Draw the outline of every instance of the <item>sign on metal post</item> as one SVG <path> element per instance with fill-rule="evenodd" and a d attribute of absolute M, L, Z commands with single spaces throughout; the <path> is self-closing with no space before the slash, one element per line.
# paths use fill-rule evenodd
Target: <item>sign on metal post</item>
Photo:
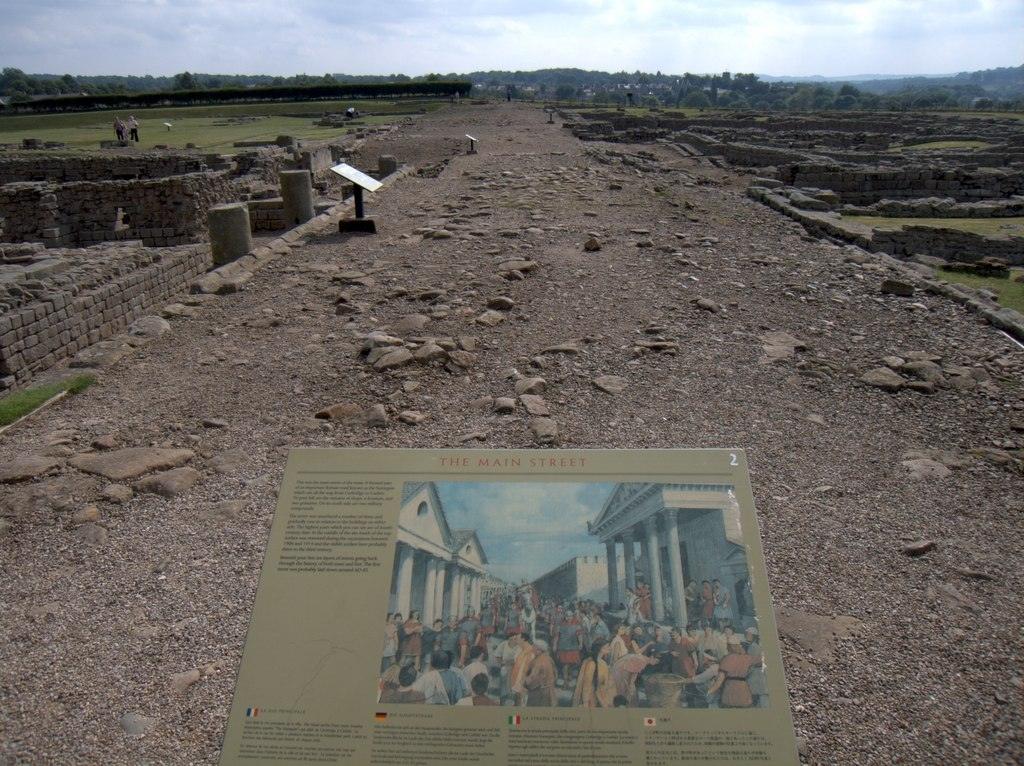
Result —
<path fill-rule="evenodd" d="M 330 168 L 330 170 L 353 184 L 353 193 L 355 205 L 355 218 L 339 220 L 339 232 L 357 232 L 376 233 L 375 220 L 364 217 L 363 191 L 374 192 L 382 187 L 382 183 L 344 162 Z"/>
<path fill-rule="evenodd" d="M 469 139 L 470 143 L 470 147 L 468 153 L 471 154 L 475 154 L 476 152 L 475 146 L 477 139 L 469 134 L 465 134 L 465 137 Z"/>

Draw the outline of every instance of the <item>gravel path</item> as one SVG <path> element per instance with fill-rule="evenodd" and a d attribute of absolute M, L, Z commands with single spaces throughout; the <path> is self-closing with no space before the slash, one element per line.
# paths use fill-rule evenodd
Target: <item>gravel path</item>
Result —
<path fill-rule="evenodd" d="M 568 447 L 740 447 L 747 448 L 797 730 L 812 763 L 1014 763 L 1024 758 L 1021 728 L 1024 629 L 1021 452 L 1023 351 L 962 307 L 934 295 L 894 296 L 879 291 L 889 272 L 863 253 L 807 239 L 800 228 L 743 196 L 744 179 L 683 157 L 664 145 L 583 144 L 527 106 L 463 106 L 429 115 L 364 148 L 358 161 L 372 168 L 379 152 L 426 169 L 369 201 L 381 233 L 376 238 L 327 236 L 307 242 L 256 275 L 243 292 L 198 303 L 196 315 L 171 319 L 173 329 L 103 373 L 99 384 L 0 438 L 0 467 L 32 454 L 60 461 L 46 477 L 0 485 L 0 509 L 9 526 L 0 541 L 0 754 L 12 763 L 211 763 L 216 762 L 284 460 L 291 446 L 530 447 L 557 427 L 557 444 Z M 178 484 L 117 503 L 106 479 L 71 468 L 74 454 L 123 447 L 180 448 L 195 452 Z M 358 354 L 371 329 L 402 336 L 417 351 L 427 337 L 441 340 L 440 360 L 379 371 Z M 515 397 L 518 378 L 543 377 L 549 418 L 536 421 L 518 401 L 512 414 L 493 413 L 490 398 Z M 884 390 L 859 380 L 887 359 L 903 380 L 936 383 L 935 393 Z M 386 410 L 384 426 L 313 418 L 324 407 L 345 402 Z M 607 374 L 625 379 L 622 393 L 600 391 L 592 381 Z M 937 544 L 923 555 L 909 556 L 903 547 L 924 539 Z M 464 132 L 480 137 L 479 154 L 466 156 Z M 416 426 L 398 421 L 406 410 L 427 416 Z"/>

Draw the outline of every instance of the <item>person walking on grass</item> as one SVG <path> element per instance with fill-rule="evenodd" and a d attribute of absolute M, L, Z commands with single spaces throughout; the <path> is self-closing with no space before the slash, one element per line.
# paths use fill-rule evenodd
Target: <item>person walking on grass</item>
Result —
<path fill-rule="evenodd" d="M 139 124 L 134 115 L 131 115 L 127 123 L 127 127 L 129 130 L 129 140 L 138 143 L 139 141 Z"/>

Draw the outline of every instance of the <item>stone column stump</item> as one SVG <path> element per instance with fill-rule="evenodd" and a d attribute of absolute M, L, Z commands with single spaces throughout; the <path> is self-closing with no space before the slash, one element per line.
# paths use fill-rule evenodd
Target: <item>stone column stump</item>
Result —
<path fill-rule="evenodd" d="M 286 225 L 295 226 L 310 220 L 314 215 L 314 203 L 311 172 L 307 170 L 289 170 L 280 172 L 279 178 Z"/>
<path fill-rule="evenodd" d="M 246 255 L 253 249 L 250 220 L 247 205 L 243 203 L 231 203 L 212 207 L 208 212 L 208 225 L 212 256 L 215 267 L 219 266 Z"/>

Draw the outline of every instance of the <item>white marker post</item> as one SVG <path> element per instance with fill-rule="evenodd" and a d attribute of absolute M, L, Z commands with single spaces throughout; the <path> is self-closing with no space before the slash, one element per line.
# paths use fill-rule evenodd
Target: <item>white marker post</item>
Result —
<path fill-rule="evenodd" d="M 470 147 L 467 153 L 470 154 L 477 154 L 475 146 L 477 139 L 469 134 L 465 134 L 465 137 L 469 139 L 470 143 Z"/>
<path fill-rule="evenodd" d="M 163 125 L 166 126 L 168 132 L 170 131 L 173 125 L 169 122 L 164 122 Z"/>
<path fill-rule="evenodd" d="M 374 192 L 382 187 L 382 183 L 347 164 L 343 163 L 330 168 L 330 170 L 353 184 L 355 208 L 355 219 L 342 219 L 339 223 L 339 233 L 351 232 L 376 233 L 375 221 L 371 218 L 364 218 L 363 190 Z"/>

